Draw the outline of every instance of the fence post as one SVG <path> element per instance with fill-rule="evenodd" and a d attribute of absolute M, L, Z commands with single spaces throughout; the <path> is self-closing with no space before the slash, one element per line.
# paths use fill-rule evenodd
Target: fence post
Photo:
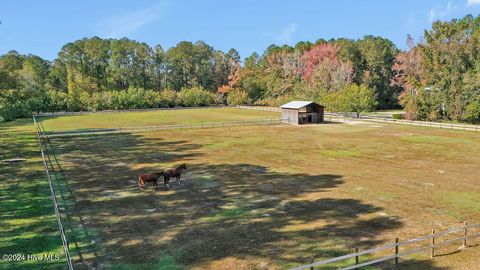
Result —
<path fill-rule="evenodd" d="M 355 256 L 355 265 L 358 265 L 359 263 L 359 256 L 357 256 L 359 255 Z M 355 247 L 355 253 L 358 253 L 359 252 L 359 248 L 357 247 Z"/>
<path fill-rule="evenodd" d="M 467 247 L 467 226 L 468 224 L 466 220 L 464 223 L 464 232 L 463 247 L 467 248 L 465 247 Z"/>
<path fill-rule="evenodd" d="M 398 265 L 399 260 L 398 260 L 399 258 L 397 256 L 399 252 L 399 248 L 398 246 L 399 240 L 398 236 L 396 239 L 395 237 L 395 250 L 394 248 L 395 256 L 395 265 Z"/>
<path fill-rule="evenodd" d="M 314 258 L 312 255 L 310 258 L 310 262 L 311 264 L 314 263 Z M 310 270 L 314 270 L 314 267 L 312 266 L 311 265 Z"/>
<path fill-rule="evenodd" d="M 432 240 L 431 244 L 432 242 L 431 254 L 431 258 L 434 258 L 435 256 L 435 229 L 432 229 Z"/>

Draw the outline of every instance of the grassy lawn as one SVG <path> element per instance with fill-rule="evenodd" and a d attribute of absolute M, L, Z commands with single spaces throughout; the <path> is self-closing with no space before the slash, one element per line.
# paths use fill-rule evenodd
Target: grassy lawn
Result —
<path fill-rule="evenodd" d="M 428 234 L 432 227 L 442 230 L 468 220 L 473 223 L 480 221 L 478 176 L 480 172 L 480 137 L 476 133 L 371 123 L 352 122 L 343 124 L 327 124 L 306 127 L 284 126 L 254 127 L 161 132 L 140 134 L 100 135 L 93 137 L 55 138 L 53 142 L 70 183 L 75 199 L 75 214 L 83 218 L 85 227 L 92 232 L 100 248 L 97 257 L 85 258 L 92 264 L 115 269 L 283 269 L 305 263 L 313 255 L 317 260 L 352 252 L 355 243 L 362 249 L 392 242 L 394 238 L 407 239 Z M 46 119 L 44 123 L 46 129 L 86 127 L 109 127 L 117 125 L 146 124 L 150 121 L 205 121 L 199 114 L 207 111 L 155 112 L 155 120 L 143 115 L 137 120 L 121 119 L 121 124 L 105 117 L 120 117 L 115 114 L 102 114 Z M 169 189 L 139 191 L 134 181 L 139 174 L 175 165 L 186 162 L 188 168 L 183 185 L 174 185 Z M 427 253 L 413 256 L 403 265 L 403 269 L 446 269 L 451 267 L 468 269 L 480 255 L 478 249 L 472 248 L 457 254 L 429 260 Z M 234 120 L 252 117 L 271 118 L 269 113 L 241 110 Z M 228 110 L 211 112 L 216 116 L 205 120 L 234 117 L 237 112 Z M 438 250 L 438 254 L 448 254 L 457 250 L 456 246 Z M 72 119 L 84 118 L 83 123 Z"/>
<path fill-rule="evenodd" d="M 0 159 L 17 158 L 26 158 L 27 162 L 19 164 L 0 165 L 0 254 L 22 254 L 27 255 L 56 254 L 60 256 L 58 261 L 30 261 L 26 260 L 16 261 L 10 261 L 0 260 L 0 269 L 65 269 L 66 263 L 56 221 L 48 184 L 40 157 L 37 143 L 33 131 L 33 122 L 29 120 L 20 120 L 9 124 L 0 124 Z"/>
<path fill-rule="evenodd" d="M 43 118 L 44 126 L 47 131 L 54 130 L 68 130 L 92 128 L 116 128 L 121 127 L 144 126 L 164 125 L 173 124 L 192 124 L 206 122 L 215 122 L 241 120 L 278 119 L 281 115 L 277 112 L 261 112 L 250 110 L 227 108 L 212 109 L 174 110 L 164 110 L 154 111 L 132 112 L 98 113 L 64 117 L 65 116 Z"/>

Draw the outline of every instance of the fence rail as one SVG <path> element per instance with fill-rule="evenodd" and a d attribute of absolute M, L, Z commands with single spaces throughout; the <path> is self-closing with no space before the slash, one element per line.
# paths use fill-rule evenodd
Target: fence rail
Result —
<path fill-rule="evenodd" d="M 237 106 L 234 108 L 246 109 L 253 110 L 266 111 L 277 112 L 281 112 L 281 109 L 278 107 L 273 107 L 255 106 L 239 106 L 241 105 Z"/>
<path fill-rule="evenodd" d="M 345 270 L 356 269 L 367 266 L 394 259 L 396 266 L 400 257 L 404 257 L 411 254 L 429 250 L 431 251 L 431 258 L 435 257 L 435 249 L 446 245 L 461 241 L 461 247 L 468 248 L 467 241 L 468 239 L 472 239 L 480 237 L 480 233 L 468 234 L 468 229 L 480 227 L 480 223 L 469 225 L 465 221 L 464 226 L 451 228 L 440 232 L 437 232 L 433 229 L 431 234 L 400 242 L 398 238 L 396 238 L 394 243 L 389 244 L 378 247 L 360 251 L 356 247 L 354 253 L 341 256 L 320 261 L 314 262 L 300 266 L 290 269 L 294 270 L 314 269 L 314 267 L 324 266 L 333 263 L 355 258 L 355 264 L 350 266 L 344 267 L 339 269 Z M 392 249 L 394 254 L 390 255 L 384 256 L 383 257 L 359 263 L 360 256 L 374 253 L 386 250 Z M 399 252 L 399 247 L 418 242 L 431 239 L 431 244 L 422 246 L 402 252 Z M 456 232 L 462 232 L 463 236 L 446 240 L 438 243 L 435 241 L 442 237 Z"/>
<path fill-rule="evenodd" d="M 107 114 L 111 113 L 132 112 L 138 112 L 161 111 L 184 110 L 201 110 L 208 109 L 235 108 L 231 106 L 203 106 L 201 107 L 178 107 L 158 108 L 136 109 L 129 109 L 111 110 L 89 111 L 83 111 L 75 112 L 71 111 L 51 112 L 43 112 L 33 114 L 36 116 L 50 117 L 48 116 L 68 116 L 94 114 Z"/>
<path fill-rule="evenodd" d="M 42 143 L 43 137 L 42 139 L 40 129 L 35 116 L 33 116 L 34 126 L 35 124 L 36 135 L 40 150 L 42 159 L 50 189 L 52 200 L 54 206 L 55 214 L 64 250 L 67 262 L 68 270 L 74 270 L 73 263 L 70 253 L 69 241 L 68 240 L 65 233 L 65 228 L 62 222 L 62 218 L 60 212 L 55 189 L 52 182 L 52 178 L 48 166 L 46 158 L 44 151 L 44 147 Z"/>
<path fill-rule="evenodd" d="M 392 124 L 400 124 L 414 126 L 418 126 L 439 128 L 456 130 L 460 130 L 480 132 L 480 125 L 461 124 L 447 123 L 424 121 L 396 119 L 380 116 L 362 115 L 358 118 L 354 116 L 339 113 L 325 112 L 324 116 L 325 120 L 337 122 L 342 122 L 347 120 L 354 121 L 362 121 L 360 120 L 368 121 L 385 123 Z M 266 111 L 280 112 L 282 110 L 277 107 L 248 106 L 237 106 L 237 108 L 244 109 Z"/>
<path fill-rule="evenodd" d="M 396 119 L 379 116 L 374 116 L 360 115 L 357 119 L 357 117 L 345 115 L 338 113 L 325 113 L 325 120 L 342 122 L 347 120 L 352 121 L 366 121 L 383 123 L 392 124 L 400 124 L 405 125 L 426 127 L 439 128 L 455 130 L 460 130 L 480 132 L 480 125 L 462 124 L 445 123 L 437 122 L 424 121 L 410 120 Z"/>
<path fill-rule="evenodd" d="M 83 129 L 81 130 L 47 131 L 43 134 L 48 137 L 61 137 L 74 136 L 89 135 L 112 134 L 141 133 L 168 130 L 177 130 L 177 131 L 193 129 L 220 128 L 224 128 L 244 126 L 263 126 L 280 124 L 283 119 L 262 119 L 258 120 L 231 121 L 215 122 L 193 123 L 190 124 L 186 123 L 171 124 L 167 125 L 145 126 L 124 127 L 112 128 Z"/>

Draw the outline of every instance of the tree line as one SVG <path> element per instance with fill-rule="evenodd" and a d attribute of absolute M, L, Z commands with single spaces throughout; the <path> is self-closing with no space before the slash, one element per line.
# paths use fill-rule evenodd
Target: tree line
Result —
<path fill-rule="evenodd" d="M 11 51 L 0 57 L 0 116 L 4 121 L 29 116 L 33 112 L 65 110 L 69 111 L 188 106 L 199 106 L 217 104 L 250 104 L 275 106 L 295 99 L 310 99 L 325 105 L 329 111 L 362 112 L 376 109 L 406 108 L 405 118 L 434 120 L 445 119 L 475 122 L 480 120 L 479 77 L 479 17 L 467 16 L 463 19 L 434 23 L 431 30 L 425 31 L 423 42 L 415 44 L 410 37 L 407 41 L 410 49 L 401 52 L 390 40 L 380 37 L 368 36 L 358 40 L 346 39 L 318 40 L 314 42 L 304 41 L 291 46 L 269 46 L 261 55 L 254 53 L 242 60 L 238 52 L 233 48 L 225 52 L 218 50 L 201 41 L 195 43 L 183 41 L 165 51 L 160 45 L 152 47 L 147 44 L 124 38 L 118 39 L 85 38 L 64 45 L 55 60 L 50 62 L 34 55 L 24 55 Z"/>

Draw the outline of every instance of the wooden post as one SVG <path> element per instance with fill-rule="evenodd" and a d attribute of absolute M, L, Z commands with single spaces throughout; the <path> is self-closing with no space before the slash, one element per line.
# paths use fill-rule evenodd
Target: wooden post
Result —
<path fill-rule="evenodd" d="M 463 247 L 467 247 L 467 226 L 468 224 L 466 220 L 464 223 L 464 236 L 463 243 Z"/>
<path fill-rule="evenodd" d="M 314 258 L 312 255 L 310 258 L 310 262 L 311 264 L 314 263 Z M 314 267 L 312 266 L 311 265 L 310 270 L 314 270 Z"/>
<path fill-rule="evenodd" d="M 359 256 L 357 256 L 359 255 L 355 256 L 355 265 L 358 265 L 359 263 Z M 357 247 L 355 247 L 355 253 L 358 253 L 359 252 L 359 248 Z"/>
<path fill-rule="evenodd" d="M 398 255 L 399 251 L 398 242 L 399 244 L 399 238 L 397 238 L 399 237 L 395 238 L 395 247 L 394 252 L 395 250 L 395 255 Z M 400 258 L 396 257 L 395 258 L 395 265 L 398 265 L 399 260 L 398 259 Z"/>
<path fill-rule="evenodd" d="M 431 258 L 434 258 L 435 256 L 435 229 L 432 229 L 432 240 L 431 244 L 432 242 L 431 254 Z"/>

